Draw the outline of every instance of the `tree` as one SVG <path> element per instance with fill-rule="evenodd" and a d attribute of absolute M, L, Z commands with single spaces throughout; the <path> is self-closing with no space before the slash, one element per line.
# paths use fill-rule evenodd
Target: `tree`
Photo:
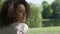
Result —
<path fill-rule="evenodd" d="M 54 26 L 56 26 L 60 25 L 60 20 L 59 22 L 60 18 L 60 0 L 55 0 L 51 5 L 51 6 L 53 10 L 53 16 L 54 22 Z"/>
<path fill-rule="evenodd" d="M 31 3 L 30 2 L 31 14 L 28 21 L 27 20 L 29 27 L 39 27 L 40 25 L 40 20 L 39 22 L 41 15 L 39 18 L 39 12 L 40 14 L 39 8 L 41 7 L 38 8 L 35 4 Z"/>
<path fill-rule="evenodd" d="M 42 6 L 43 6 L 43 10 L 42 15 L 43 19 L 52 19 L 53 9 L 52 11 L 51 5 L 49 5 L 47 1 L 43 1 Z"/>
<path fill-rule="evenodd" d="M 56 0 L 52 3 L 51 7 L 53 8 L 53 18 L 55 19 L 59 19 L 60 17 L 60 0 Z"/>

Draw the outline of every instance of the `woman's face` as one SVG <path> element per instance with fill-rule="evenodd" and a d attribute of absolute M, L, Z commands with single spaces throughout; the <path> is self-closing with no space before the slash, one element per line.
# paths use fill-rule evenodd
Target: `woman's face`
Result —
<path fill-rule="evenodd" d="M 16 11 L 16 16 L 17 22 L 24 22 L 26 19 L 26 11 L 25 13 L 26 9 L 25 6 L 22 4 L 21 4 L 17 6 Z"/>

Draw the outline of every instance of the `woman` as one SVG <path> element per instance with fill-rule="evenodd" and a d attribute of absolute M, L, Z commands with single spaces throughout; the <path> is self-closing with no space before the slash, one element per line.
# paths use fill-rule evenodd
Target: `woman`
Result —
<path fill-rule="evenodd" d="M 30 12 L 30 8 L 28 3 L 24 0 L 8 0 L 4 1 L 4 2 L 1 9 L 1 23 L 0 27 L 1 31 L 0 29 L 0 34 L 27 34 L 28 32 L 28 27 L 25 23 L 28 17 Z"/>

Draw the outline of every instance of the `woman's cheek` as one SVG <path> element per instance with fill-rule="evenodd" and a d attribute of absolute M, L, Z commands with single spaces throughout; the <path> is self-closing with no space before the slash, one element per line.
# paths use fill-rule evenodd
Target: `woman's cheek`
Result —
<path fill-rule="evenodd" d="M 23 21 L 24 20 L 24 16 L 21 12 L 18 16 L 18 19 Z"/>

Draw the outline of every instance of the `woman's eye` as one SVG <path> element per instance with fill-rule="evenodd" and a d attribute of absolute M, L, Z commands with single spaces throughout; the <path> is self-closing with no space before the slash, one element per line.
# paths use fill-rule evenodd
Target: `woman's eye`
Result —
<path fill-rule="evenodd" d="M 19 13 L 24 13 L 21 11 L 19 11 Z"/>

